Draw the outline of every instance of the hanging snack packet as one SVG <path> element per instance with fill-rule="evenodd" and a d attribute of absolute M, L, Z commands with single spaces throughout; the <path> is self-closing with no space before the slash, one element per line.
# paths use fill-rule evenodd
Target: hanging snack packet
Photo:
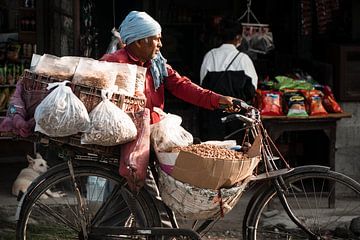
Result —
<path fill-rule="evenodd" d="M 91 127 L 88 131 L 82 134 L 81 139 L 81 144 L 95 144 L 105 146 L 112 146 L 125 143 L 135 139 L 137 135 L 137 131 L 136 127 L 134 123 L 127 113 L 126 113 L 109 100 L 111 98 L 111 94 L 107 94 L 103 89 L 101 92 L 103 100 L 90 112 Z"/>
<path fill-rule="evenodd" d="M 308 115 L 306 109 L 305 102 L 305 98 L 297 91 L 286 91 L 284 94 L 285 100 L 287 104 L 287 110 L 288 108 L 287 115 L 287 116 L 296 117 L 307 117 Z"/>
<path fill-rule="evenodd" d="M 84 105 L 72 91 L 70 87 L 65 85 L 70 81 L 64 81 L 60 82 L 48 83 L 47 91 L 55 87 L 56 87 L 49 95 L 42 100 L 40 104 L 36 107 L 34 117 L 36 123 L 35 130 L 45 134 L 51 137 L 62 137 L 77 134 L 77 133 L 86 131 L 90 125 L 90 118 Z"/>

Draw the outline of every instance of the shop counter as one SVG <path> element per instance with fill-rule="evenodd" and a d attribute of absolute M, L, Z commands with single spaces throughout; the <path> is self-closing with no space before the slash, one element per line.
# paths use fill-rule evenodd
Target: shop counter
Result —
<path fill-rule="evenodd" d="M 329 141 L 328 163 L 332 170 L 335 166 L 335 154 L 336 132 L 336 125 L 337 121 L 343 118 L 350 118 L 352 114 L 348 113 L 332 113 L 325 116 L 318 116 L 298 117 L 276 116 L 262 116 L 263 125 L 266 128 L 269 135 L 274 142 L 285 132 L 298 131 L 321 130 L 324 132 Z"/>

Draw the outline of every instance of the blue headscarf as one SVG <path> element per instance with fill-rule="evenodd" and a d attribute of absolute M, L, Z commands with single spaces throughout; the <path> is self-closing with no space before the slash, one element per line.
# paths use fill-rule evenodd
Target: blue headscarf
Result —
<path fill-rule="evenodd" d="M 119 28 L 120 36 L 122 40 L 125 44 L 130 44 L 135 41 L 141 39 L 148 37 L 157 35 L 161 33 L 161 28 L 160 24 L 149 15 L 145 12 L 131 11 L 125 18 L 121 24 Z M 154 83 L 155 90 L 157 90 L 160 85 L 163 81 L 164 77 L 168 76 L 166 66 L 166 59 L 159 52 L 156 57 L 151 60 L 151 66 L 150 68 Z"/>
<path fill-rule="evenodd" d="M 160 24 L 149 15 L 146 12 L 132 11 L 125 17 L 119 28 L 120 35 L 122 40 L 125 44 L 129 44 L 137 40 L 148 37 L 157 35 L 161 33 L 161 28 Z"/>

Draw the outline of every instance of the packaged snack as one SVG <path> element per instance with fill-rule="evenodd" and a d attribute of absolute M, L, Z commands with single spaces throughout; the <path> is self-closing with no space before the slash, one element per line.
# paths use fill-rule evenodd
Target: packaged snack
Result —
<path fill-rule="evenodd" d="M 322 100 L 323 105 L 328 112 L 331 113 L 342 113 L 343 111 L 342 109 L 335 99 L 335 98 L 332 92 L 330 87 L 328 86 L 324 86 L 323 89 L 324 96 Z"/>
<path fill-rule="evenodd" d="M 308 111 L 311 117 L 312 116 L 326 115 L 328 114 L 324 107 L 322 103 L 323 93 L 319 90 L 312 90 L 308 91 L 302 91 L 302 92 L 306 99 L 308 103 Z"/>
<path fill-rule="evenodd" d="M 261 91 L 261 94 L 260 99 L 261 97 L 260 106 L 261 113 L 262 115 L 273 116 L 279 116 L 283 115 L 281 95 L 281 92 L 275 91 L 270 91 L 264 90 L 266 91 Z"/>
<path fill-rule="evenodd" d="M 306 90 L 310 90 L 314 89 L 314 86 L 312 84 L 305 80 L 299 79 L 298 80 L 294 79 L 284 76 L 276 76 L 275 78 L 277 81 L 279 90 L 283 90 L 290 89 L 296 90 L 301 89 Z"/>
<path fill-rule="evenodd" d="M 306 110 L 305 99 L 301 93 L 297 91 L 289 91 L 289 90 L 284 93 L 284 96 L 287 107 L 287 116 L 296 117 L 307 117 L 308 115 Z"/>

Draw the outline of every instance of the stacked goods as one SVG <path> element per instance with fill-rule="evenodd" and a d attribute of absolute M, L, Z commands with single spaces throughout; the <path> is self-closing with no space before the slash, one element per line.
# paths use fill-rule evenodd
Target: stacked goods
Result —
<path fill-rule="evenodd" d="M 75 71 L 72 82 L 75 84 L 89 86 L 101 89 L 113 89 L 114 87 L 117 75 L 112 63 L 90 59 L 84 58 L 80 58 L 80 60 Z"/>
<path fill-rule="evenodd" d="M 259 83 L 259 88 L 256 93 L 256 106 L 260 109 L 263 116 L 280 116 L 285 115 L 291 117 L 325 116 L 329 113 L 339 113 L 344 112 L 336 101 L 332 92 L 329 86 L 317 84 L 316 82 L 302 79 L 294 79 L 284 76 L 275 76 L 276 81 L 267 80 Z M 307 78 L 311 78 L 309 75 Z"/>
<path fill-rule="evenodd" d="M 145 80 L 146 68 L 130 64 L 99 61 L 94 59 L 74 56 L 70 56 L 58 57 L 50 54 L 38 55 L 34 54 L 31 63 L 31 68 L 36 75 L 54 78 L 57 81 L 70 80 L 73 84 L 91 87 L 99 89 L 110 89 L 114 92 L 123 95 L 130 96 L 134 96 L 136 92 L 143 93 Z"/>
<path fill-rule="evenodd" d="M 60 80 L 70 80 L 73 78 L 77 65 L 79 62 L 80 58 L 71 56 L 59 57 L 53 55 L 47 54 L 43 54 L 40 58 L 34 70 L 35 73 L 39 75 L 50 76 L 56 78 Z"/>
<path fill-rule="evenodd" d="M 56 139 L 90 133 L 86 136 L 87 144 L 95 144 L 105 146 L 119 145 L 132 140 L 136 137 L 137 131 L 135 126 L 128 114 L 143 110 L 145 106 L 145 98 L 134 96 L 136 89 L 136 80 L 139 86 L 144 86 L 145 74 L 142 68 L 137 79 L 138 66 L 134 65 L 103 62 L 88 58 L 75 57 L 69 56 L 61 57 L 45 54 L 41 56 L 34 54 L 31 65 L 31 70 L 25 70 L 17 86 L 17 95 L 14 99 L 19 99 L 13 112 L 7 116 L 11 122 L 12 116 L 17 114 L 20 108 L 25 110 L 21 117 L 28 122 L 30 134 L 35 125 L 35 130 Z M 111 127 L 99 124 L 98 118 L 103 115 L 94 113 L 92 125 L 88 114 L 98 106 L 107 114 L 106 120 L 111 122 Z M 115 84 L 116 78 L 121 75 L 123 90 L 119 91 Z M 109 99 L 104 101 L 100 92 L 105 89 L 111 94 Z M 104 107 L 104 102 L 110 102 L 111 107 Z M 81 145 L 80 137 L 76 137 L 77 141 L 76 145 Z M 16 125 L 12 124 L 10 131 L 19 132 L 12 128 Z M 117 126 L 117 132 L 112 128 Z M 129 84 L 125 83 L 129 79 Z"/>

